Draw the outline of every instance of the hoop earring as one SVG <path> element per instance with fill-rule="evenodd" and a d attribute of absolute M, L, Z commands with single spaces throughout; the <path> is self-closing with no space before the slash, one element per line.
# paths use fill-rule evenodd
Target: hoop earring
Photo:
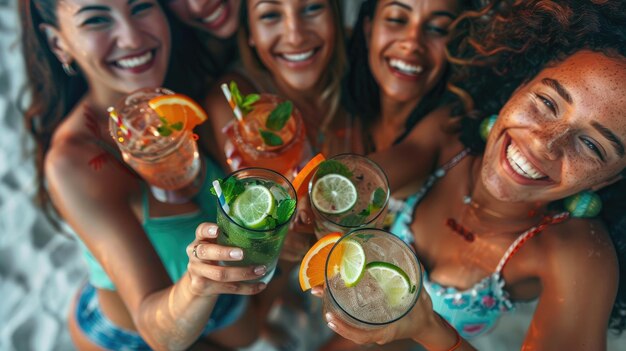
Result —
<path fill-rule="evenodd" d="M 69 76 L 75 76 L 77 73 L 75 69 L 73 68 L 71 64 L 66 62 L 62 62 L 62 68 L 65 73 Z"/>
<path fill-rule="evenodd" d="M 564 201 L 565 209 L 569 212 L 572 217 L 581 218 L 591 218 L 597 216 L 602 209 L 602 201 L 599 195 L 594 192 L 588 191 L 583 191 L 579 193 L 568 197 Z"/>
<path fill-rule="evenodd" d="M 498 116 L 494 114 L 484 119 L 480 124 L 479 129 L 479 133 L 482 139 L 482 140 L 486 142 L 487 138 L 493 127 Z"/>

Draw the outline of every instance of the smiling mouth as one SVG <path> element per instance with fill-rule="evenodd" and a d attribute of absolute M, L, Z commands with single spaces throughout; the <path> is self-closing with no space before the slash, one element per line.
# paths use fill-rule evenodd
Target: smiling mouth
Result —
<path fill-rule="evenodd" d="M 412 76 L 417 76 L 424 71 L 422 65 L 413 64 L 399 59 L 388 59 L 388 63 L 391 68 L 405 75 Z"/>
<path fill-rule="evenodd" d="M 114 61 L 113 64 L 118 67 L 124 69 L 133 69 L 145 65 L 154 59 L 155 53 L 156 50 L 150 50 L 140 55 L 125 58 Z"/>
<path fill-rule="evenodd" d="M 509 143 L 506 149 L 506 159 L 514 172 L 519 175 L 527 179 L 534 180 L 547 180 L 550 178 L 548 176 L 540 171 L 522 154 L 520 150 L 514 142 L 509 138 Z"/>
<path fill-rule="evenodd" d="M 226 5 L 223 1 L 212 13 L 205 17 L 201 19 L 200 18 L 200 22 L 207 24 L 212 24 L 220 18 L 225 11 L 226 9 Z"/>
<path fill-rule="evenodd" d="M 297 63 L 305 61 L 313 57 L 315 54 L 319 49 L 317 48 L 315 49 L 311 49 L 311 50 L 299 53 L 290 54 L 284 53 L 277 55 L 281 58 L 287 61 Z"/>

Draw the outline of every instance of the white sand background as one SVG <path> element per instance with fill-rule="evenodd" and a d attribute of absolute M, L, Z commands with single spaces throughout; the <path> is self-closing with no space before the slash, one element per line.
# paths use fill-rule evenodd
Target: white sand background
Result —
<path fill-rule="evenodd" d="M 24 132 L 22 115 L 16 107 L 20 90 L 24 83 L 23 64 L 18 44 L 19 26 L 17 12 L 17 0 L 0 0 L 0 340 L 0 351 L 26 350 L 45 351 L 60 350 L 73 350 L 65 325 L 69 303 L 79 284 L 87 275 L 74 240 L 54 231 L 32 201 L 35 191 L 35 175 L 32 157 L 27 152 L 32 149 L 32 141 Z M 320 335 L 329 335 L 328 329 L 316 318 L 301 312 L 286 312 L 287 308 L 276 308 L 269 317 L 289 327 L 294 343 L 282 348 L 286 350 L 315 350 L 321 340 Z M 526 306 L 518 315 L 505 317 L 495 332 L 474 342 L 482 350 L 518 350 L 532 313 L 532 306 Z M 609 337 L 610 350 L 626 350 L 626 337 L 619 338 Z M 357 0 L 347 0 L 347 18 L 353 18 L 356 14 Z M 262 351 L 277 350 L 265 342 L 260 342 L 247 350 Z"/>

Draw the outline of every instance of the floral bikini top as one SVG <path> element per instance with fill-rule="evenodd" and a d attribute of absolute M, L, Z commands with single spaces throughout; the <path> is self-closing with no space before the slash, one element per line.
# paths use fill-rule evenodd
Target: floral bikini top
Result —
<path fill-rule="evenodd" d="M 525 242 L 543 230 L 547 225 L 563 221 L 569 217 L 568 211 L 554 215 L 546 217 L 537 225 L 520 234 L 518 238 L 509 246 L 492 274 L 484 278 L 469 289 L 464 290 L 443 286 L 430 280 L 426 271 L 423 277 L 424 287 L 430 296 L 433 304 L 433 309 L 448 321 L 465 338 L 472 338 L 485 333 L 494 327 L 501 316 L 505 313 L 515 309 L 515 305 L 510 299 L 508 294 L 504 289 L 505 282 L 502 278 L 501 272 L 506 264 Z M 446 173 L 468 155 L 470 150 L 466 148 L 433 173 L 418 192 L 407 199 L 398 214 L 390 231 L 408 244 L 414 244 L 414 236 L 410 227 L 416 207 L 439 179 L 444 177 Z"/>

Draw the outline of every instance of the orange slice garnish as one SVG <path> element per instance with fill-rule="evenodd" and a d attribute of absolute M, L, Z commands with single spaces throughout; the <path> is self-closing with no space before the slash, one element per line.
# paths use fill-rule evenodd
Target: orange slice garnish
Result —
<path fill-rule="evenodd" d="M 335 243 L 342 237 L 341 233 L 336 232 L 328 234 L 320 239 L 311 247 L 302 260 L 299 272 L 299 280 L 301 289 L 305 291 L 313 287 L 324 285 L 324 271 L 330 251 Z M 330 275 L 336 274 L 339 270 L 340 261 L 342 256 L 341 251 L 337 254 L 333 253 L 334 262 L 329 262 L 328 266 Z"/>
<path fill-rule="evenodd" d="M 149 100 L 148 105 L 160 116 L 166 119 L 170 125 L 184 121 L 186 116 L 187 122 L 184 129 L 191 130 L 196 126 L 206 121 L 208 117 L 207 115 L 201 106 L 188 96 L 181 94 L 172 94 L 168 95 L 161 95 Z"/>
<path fill-rule="evenodd" d="M 308 184 L 310 181 L 318 166 L 326 159 L 320 152 L 310 160 L 295 177 L 292 184 L 297 193 L 298 197 L 304 197 L 308 191 Z"/>

